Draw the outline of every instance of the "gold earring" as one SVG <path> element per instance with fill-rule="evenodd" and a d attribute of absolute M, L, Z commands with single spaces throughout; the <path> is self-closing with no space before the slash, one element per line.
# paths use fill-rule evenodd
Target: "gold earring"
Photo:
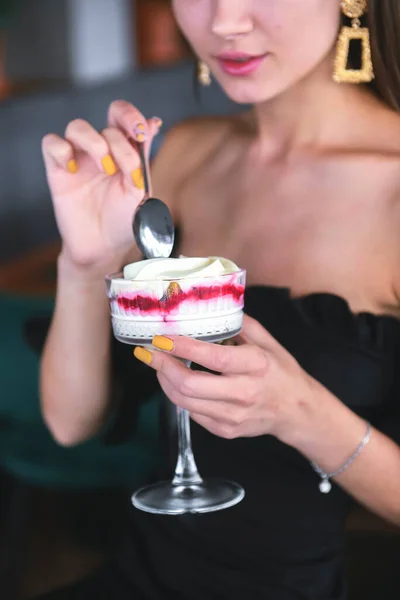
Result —
<path fill-rule="evenodd" d="M 333 79 L 338 83 L 370 83 L 374 78 L 374 73 L 371 55 L 371 50 L 369 30 L 367 27 L 361 27 L 360 19 L 364 14 L 367 9 L 367 0 L 342 0 L 341 5 L 342 11 L 345 16 L 351 19 L 351 27 L 343 26 L 339 35 L 336 54 Z M 360 40 L 361 44 L 361 69 L 349 69 L 348 65 L 350 46 L 351 40 Z"/>
<path fill-rule="evenodd" d="M 203 61 L 199 61 L 198 64 L 198 79 L 201 84 L 206 87 L 211 85 L 212 81 L 211 77 L 211 73 L 209 67 Z"/>

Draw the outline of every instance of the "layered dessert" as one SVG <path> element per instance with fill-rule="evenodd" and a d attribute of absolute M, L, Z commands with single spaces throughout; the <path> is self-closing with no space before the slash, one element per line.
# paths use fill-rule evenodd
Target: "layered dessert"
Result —
<path fill-rule="evenodd" d="M 245 272 L 230 260 L 218 257 L 198 258 L 160 258 L 141 261 L 127 265 L 122 272 L 107 278 L 107 283 L 114 334 L 116 338 L 125 343 L 138 344 L 150 343 L 154 335 L 185 335 L 211 341 L 219 341 L 235 335 L 240 331 L 242 325 L 245 283 Z"/>

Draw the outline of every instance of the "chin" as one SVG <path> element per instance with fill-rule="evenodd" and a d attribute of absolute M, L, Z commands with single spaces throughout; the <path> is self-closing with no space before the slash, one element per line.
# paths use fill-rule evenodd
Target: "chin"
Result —
<path fill-rule="evenodd" d="M 240 104 L 260 104 L 272 99 L 279 95 L 284 91 L 285 87 L 270 83 L 241 80 L 235 81 L 219 81 L 220 85 L 227 96 L 234 102 Z"/>

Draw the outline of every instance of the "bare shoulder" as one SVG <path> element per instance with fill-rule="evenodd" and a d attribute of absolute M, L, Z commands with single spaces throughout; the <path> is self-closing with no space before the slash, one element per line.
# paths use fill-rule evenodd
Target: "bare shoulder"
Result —
<path fill-rule="evenodd" d="M 389 205 L 396 206 L 400 201 L 400 113 L 386 107 L 381 103 L 368 113 L 364 113 L 362 118 L 358 120 L 351 137 L 350 142 L 344 152 L 340 150 L 339 155 L 343 161 L 343 169 L 354 176 L 354 179 L 372 193 L 378 193 L 380 199 L 389 201 Z"/>
<path fill-rule="evenodd" d="M 172 172 L 176 171 L 178 177 L 186 175 L 188 171 L 194 168 L 201 162 L 211 149 L 221 141 L 232 129 L 239 117 L 196 117 L 181 122 L 170 129 L 165 136 L 163 143 L 157 156 L 154 162 L 153 169 L 159 171 L 168 170 L 170 177 Z"/>
<path fill-rule="evenodd" d="M 202 163 L 213 149 L 221 143 L 240 122 L 240 116 L 202 117 L 191 118 L 181 122 L 170 129 L 165 136 L 163 143 L 152 164 L 152 174 L 155 193 L 164 199 L 174 209 L 173 199 L 176 191 L 182 182 L 186 180 Z"/>
<path fill-rule="evenodd" d="M 394 165 L 400 160 L 400 112 L 390 109 L 386 105 L 379 104 L 377 109 L 371 111 L 369 119 L 361 124 L 365 138 L 365 143 L 366 149 L 371 148 L 372 154 L 378 156 Z"/>
<path fill-rule="evenodd" d="M 393 190 L 393 200 L 396 207 L 400 210 L 400 114 L 391 110 L 386 120 L 376 124 L 375 137 L 377 145 L 376 150 L 376 155 L 380 158 L 381 164 L 387 168 L 388 179 L 387 183 Z"/>
<path fill-rule="evenodd" d="M 381 151 L 377 153 L 380 159 L 382 168 L 380 172 L 382 182 L 389 201 L 388 205 L 387 218 L 389 232 L 388 239 L 393 250 L 393 260 L 392 264 L 393 280 L 393 287 L 397 301 L 397 307 L 400 311 L 400 203 L 400 113 L 393 112 L 386 121 L 382 122 L 378 136 L 381 146 Z"/>

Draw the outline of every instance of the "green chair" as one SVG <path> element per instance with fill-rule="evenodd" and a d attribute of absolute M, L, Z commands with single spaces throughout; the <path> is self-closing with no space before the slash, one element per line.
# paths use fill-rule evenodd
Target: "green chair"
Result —
<path fill-rule="evenodd" d="M 156 395 L 140 408 L 136 429 L 131 438 L 119 445 L 106 445 L 100 437 L 72 448 L 61 447 L 54 440 L 45 425 L 41 414 L 38 390 L 39 356 L 27 343 L 24 332 L 27 320 L 37 315 L 50 314 L 53 308 L 53 299 L 22 297 L 2 294 L 0 300 L 0 465 L 16 478 L 32 485 L 85 490 L 104 487 L 135 486 L 146 480 L 155 466 L 160 455 L 159 447 L 158 415 L 160 396 Z"/>

